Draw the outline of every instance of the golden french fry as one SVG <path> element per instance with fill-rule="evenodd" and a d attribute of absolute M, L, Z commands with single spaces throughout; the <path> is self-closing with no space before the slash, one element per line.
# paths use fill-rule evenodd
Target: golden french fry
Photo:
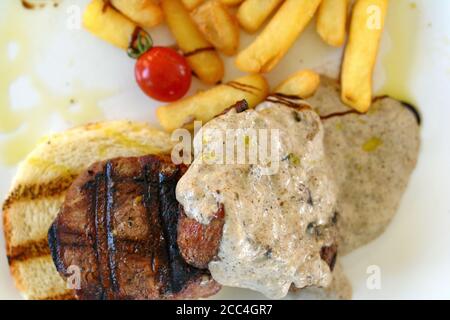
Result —
<path fill-rule="evenodd" d="M 138 26 L 119 12 L 110 6 L 107 6 L 103 0 L 93 0 L 87 7 L 83 16 L 83 23 L 86 29 L 95 35 L 108 42 L 116 46 L 126 50 L 129 47 L 132 36 Z"/>
<path fill-rule="evenodd" d="M 320 84 L 320 76 L 316 72 L 309 70 L 303 70 L 294 74 L 280 84 L 274 91 L 275 94 L 280 94 L 282 95 L 299 97 L 304 99 L 313 96 Z"/>
<path fill-rule="evenodd" d="M 372 77 L 384 25 L 388 2 L 387 0 L 358 0 L 354 6 L 352 15 L 349 39 L 345 52 L 341 75 L 341 82 L 342 88 L 341 97 L 344 102 L 353 108 L 360 112 L 366 112 L 370 107 L 372 100 Z"/>
<path fill-rule="evenodd" d="M 237 18 L 240 24 L 244 30 L 251 33 L 256 32 L 265 21 L 272 13 L 284 0 L 246 0 L 239 8 L 237 14 Z"/>
<path fill-rule="evenodd" d="M 266 27 L 251 45 L 238 54 L 236 61 L 236 65 L 240 70 L 252 73 L 265 72 L 271 71 L 278 63 L 287 52 L 312 18 L 322 0 L 286 0 Z"/>
<path fill-rule="evenodd" d="M 149 28 L 161 23 L 163 19 L 163 14 L 161 8 L 152 0 L 111 0 L 111 4 L 119 11 L 130 19 L 138 24 L 143 27 Z"/>
<path fill-rule="evenodd" d="M 224 5 L 231 6 L 235 6 L 241 3 L 242 2 L 244 1 L 242 0 L 220 0 Z"/>
<path fill-rule="evenodd" d="M 202 3 L 205 1 L 203 0 L 182 0 L 183 5 L 189 10 L 189 11 L 194 9 Z"/>
<path fill-rule="evenodd" d="M 200 6 L 191 13 L 191 16 L 198 27 L 207 40 L 212 43 L 215 48 L 227 55 L 235 55 L 239 46 L 239 27 L 236 21 L 229 13 L 222 3 L 216 0 L 212 0 L 205 3 Z"/>
<path fill-rule="evenodd" d="M 318 11 L 317 26 L 317 32 L 326 43 L 332 46 L 339 47 L 343 45 L 345 41 L 346 33 L 346 25 L 349 1 L 347 0 L 323 0 Z"/>
<path fill-rule="evenodd" d="M 191 128 L 194 121 L 201 121 L 206 122 L 210 120 L 238 101 L 245 99 L 251 108 L 254 107 L 265 99 L 269 90 L 267 82 L 263 76 L 259 75 L 251 75 L 242 77 L 228 83 L 216 86 L 214 88 L 200 92 L 192 96 L 168 105 L 157 108 L 157 116 L 162 127 L 169 132 L 182 127 Z"/>
<path fill-rule="evenodd" d="M 221 80 L 224 74 L 224 67 L 223 62 L 214 48 L 205 38 L 198 29 L 187 10 L 179 0 L 162 0 L 161 4 L 164 14 L 167 23 L 180 48 L 186 57 L 194 73 L 204 82 L 208 84 L 215 84 Z"/>

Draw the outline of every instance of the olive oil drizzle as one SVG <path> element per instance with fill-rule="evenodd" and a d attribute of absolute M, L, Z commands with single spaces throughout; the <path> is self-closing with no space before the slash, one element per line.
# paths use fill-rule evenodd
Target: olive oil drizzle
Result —
<path fill-rule="evenodd" d="M 74 126 L 102 119 L 104 114 L 98 105 L 98 101 L 110 96 L 112 94 L 106 90 L 100 90 L 86 89 L 80 81 L 71 81 L 67 83 L 71 85 L 71 93 L 65 95 L 54 92 L 34 71 L 35 65 L 39 63 L 31 53 L 36 51 L 36 41 L 32 41 L 33 34 L 28 25 L 22 4 L 18 2 L 7 7 L 7 11 L 0 23 L 0 67 L 2 74 L 0 82 L 0 165 L 12 166 L 21 161 L 31 151 L 42 136 L 49 133 L 50 121 L 56 116 L 69 126 Z M 14 106 L 9 92 L 11 84 L 23 77 L 27 78 L 38 96 L 38 100 L 30 106 Z M 15 44 L 17 48 L 15 56 L 8 54 L 10 44 Z"/>

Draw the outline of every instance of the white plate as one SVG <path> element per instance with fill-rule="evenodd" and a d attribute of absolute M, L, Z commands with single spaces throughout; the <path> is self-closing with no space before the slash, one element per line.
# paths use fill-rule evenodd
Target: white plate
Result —
<path fill-rule="evenodd" d="M 422 136 L 423 140 L 419 163 L 401 205 L 399 212 L 386 232 L 377 240 L 342 259 L 345 270 L 352 282 L 355 299 L 450 298 L 450 196 L 450 59 L 450 1 L 438 0 L 396 0 L 390 2 L 390 9 L 376 73 L 376 87 L 379 93 L 386 79 L 393 79 L 392 74 L 396 74 L 395 86 L 401 86 L 409 99 L 419 107 L 423 116 Z M 80 120 L 119 119 L 144 120 L 155 124 L 154 110 L 158 103 L 150 100 L 140 92 L 133 79 L 133 63 L 124 53 L 93 37 L 82 29 L 72 28 L 78 11 L 82 11 L 87 0 L 62 0 L 60 7 L 33 11 L 23 10 L 17 0 L 0 1 L 0 66 L 5 67 L 5 49 L 11 57 L 24 53 L 30 63 L 22 65 L 22 60 L 8 61 L 8 68 L 0 70 L 1 81 L 17 85 L 11 90 L 15 110 L 32 110 L 34 104 L 47 107 L 73 97 L 86 104 L 99 105 L 105 114 L 91 118 L 88 116 Z M 337 76 L 342 50 L 330 48 L 323 44 L 310 26 L 279 66 L 268 77 L 272 86 L 294 71 L 304 68 L 313 68 L 323 73 Z M 74 125 L 54 113 L 40 114 L 39 127 L 30 133 L 24 139 L 34 142 L 39 135 L 61 130 Z M 9 274 L 5 253 L 3 235 L 1 231 L 0 252 L 0 299 L 20 298 Z M 0 199 L 4 199 L 16 166 L 0 164 Z M 366 284 L 369 275 L 366 270 L 374 264 L 381 269 L 381 290 L 370 290 Z M 16 132 L 8 135 L 0 134 L 0 158 L 4 159 L 6 154 L 16 154 L 14 146 L 4 149 L 10 138 L 27 131 L 26 124 Z M 246 290 L 224 289 L 219 298 L 262 298 L 257 294 Z M 155 42 L 162 45 L 169 45 L 174 43 L 167 29 L 163 26 L 152 32 Z M 241 74 L 233 68 L 233 61 L 228 58 L 226 80 Z M 29 76 L 39 84 L 39 88 L 31 87 L 25 78 L 16 82 L 20 76 Z M 243 36 L 242 47 L 250 41 L 251 37 Z M 3 91 L 0 96 L 8 95 L 7 89 L 0 87 Z M 194 91 L 202 86 L 195 82 Z M 1 104 L 0 108 L 9 108 Z"/>

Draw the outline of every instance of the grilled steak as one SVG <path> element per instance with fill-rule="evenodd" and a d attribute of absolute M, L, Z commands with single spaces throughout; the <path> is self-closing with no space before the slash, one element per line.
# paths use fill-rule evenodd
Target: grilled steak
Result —
<path fill-rule="evenodd" d="M 337 250 L 338 248 L 336 244 L 333 244 L 333 245 L 326 247 L 322 247 L 321 252 L 321 258 L 329 265 L 331 270 L 333 270 L 335 266 L 336 262 L 337 254 Z"/>
<path fill-rule="evenodd" d="M 214 219 L 207 225 L 200 224 L 196 220 L 188 218 L 185 214 L 183 210 L 182 211 L 178 225 L 178 245 L 182 255 L 186 262 L 198 268 L 206 269 L 209 262 L 213 260 L 217 255 L 219 249 L 220 241 L 222 237 L 222 231 L 225 220 L 224 219 L 224 210 L 222 205 L 221 208 Z"/>
<path fill-rule="evenodd" d="M 77 297 L 81 299 L 175 299 L 207 297 L 217 292 L 221 287 L 211 279 L 208 271 L 195 268 L 187 264 L 181 256 L 177 243 L 177 227 L 180 208 L 175 196 L 175 188 L 178 181 L 185 171 L 187 167 L 174 165 L 168 158 L 156 156 L 147 156 L 138 158 L 120 158 L 94 164 L 84 173 L 80 175 L 69 189 L 64 203 L 58 216 L 49 230 L 49 244 L 55 264 L 59 273 L 75 287 Z"/>

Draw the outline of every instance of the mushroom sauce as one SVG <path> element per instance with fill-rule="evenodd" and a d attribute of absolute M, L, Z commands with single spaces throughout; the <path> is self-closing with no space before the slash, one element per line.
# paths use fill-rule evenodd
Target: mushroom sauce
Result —
<path fill-rule="evenodd" d="M 184 207 L 188 216 L 204 224 L 208 224 L 222 204 L 225 210 L 225 225 L 217 259 L 209 264 L 213 278 L 223 285 L 255 289 L 272 298 L 282 298 L 291 288 L 313 286 L 300 291 L 300 296 L 351 298 L 351 287 L 338 262 L 333 273 L 320 256 L 321 247 L 333 244 L 337 233 L 339 255 L 345 254 L 373 240 L 383 232 L 396 212 L 418 158 L 420 143 L 420 116 L 410 107 L 388 97 L 377 99 L 367 114 L 357 114 L 341 103 L 339 86 L 336 81 L 323 77 L 317 93 L 306 101 L 315 109 L 292 109 L 300 101 L 270 98 L 256 109 L 237 114 L 234 110 L 207 123 L 194 140 L 203 144 L 203 150 L 195 156 L 194 162 L 177 185 L 177 198 Z M 251 146 L 250 129 L 279 129 L 279 143 L 270 143 L 279 153 L 276 174 L 266 175 L 267 164 L 224 164 L 202 161 L 211 158 L 224 142 L 206 129 L 217 129 L 219 133 L 231 129 L 244 129 L 238 136 Z"/>
<path fill-rule="evenodd" d="M 279 103 L 265 102 L 256 109 L 240 113 L 233 110 L 207 123 L 196 136 L 196 141 L 202 138 L 203 150 L 197 154 L 187 173 L 182 177 L 177 186 L 177 199 L 183 206 L 187 215 L 203 224 L 209 223 L 222 204 L 225 211 L 225 225 L 217 259 L 209 263 L 209 269 L 214 279 L 223 285 L 248 288 L 261 292 L 271 298 L 283 298 L 293 284 L 297 288 L 312 286 L 328 287 L 332 279 L 330 268 L 321 257 L 321 248 L 334 244 L 335 238 L 334 217 L 336 192 L 325 156 L 323 141 L 324 132 L 319 116 L 310 109 L 297 110 Z M 267 173 L 267 161 L 239 164 L 222 162 L 212 156 L 217 155 L 225 140 L 217 136 L 226 132 L 236 132 L 235 141 L 242 139 L 248 148 L 253 142 L 252 130 L 260 131 L 278 129 L 278 137 L 269 142 L 271 167 L 277 169 Z"/>

